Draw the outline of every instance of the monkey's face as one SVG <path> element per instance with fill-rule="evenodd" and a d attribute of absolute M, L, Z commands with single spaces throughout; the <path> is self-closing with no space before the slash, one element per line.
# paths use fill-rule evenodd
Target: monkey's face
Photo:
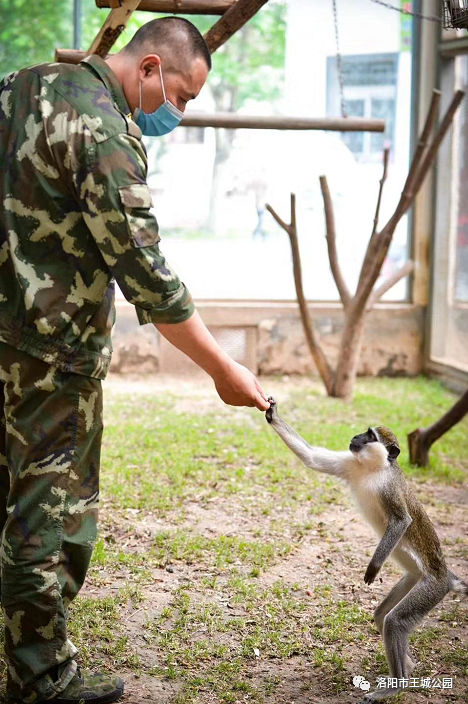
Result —
<path fill-rule="evenodd" d="M 359 453 L 371 443 L 379 442 L 378 436 L 373 429 L 369 427 L 368 431 L 354 436 L 351 440 L 349 447 L 350 451 L 354 453 Z"/>
<path fill-rule="evenodd" d="M 369 427 L 367 432 L 359 434 L 353 437 L 349 446 L 350 451 L 360 459 L 367 459 L 375 458 L 395 460 L 400 451 L 396 438 L 390 430 L 384 427 L 376 428 Z"/>

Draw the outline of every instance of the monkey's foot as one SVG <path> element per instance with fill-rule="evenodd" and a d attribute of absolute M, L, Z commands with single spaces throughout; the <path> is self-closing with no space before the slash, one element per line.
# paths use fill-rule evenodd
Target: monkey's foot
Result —
<path fill-rule="evenodd" d="M 265 416 L 268 423 L 272 423 L 274 419 L 277 415 L 277 406 L 276 402 L 272 396 L 271 396 L 267 399 L 270 404 L 270 408 L 266 410 Z"/>
<path fill-rule="evenodd" d="M 359 704 L 372 704 L 382 699 L 388 698 L 394 696 L 402 691 L 402 688 L 394 687 L 396 688 L 386 688 L 378 689 L 365 695 L 364 699 Z"/>

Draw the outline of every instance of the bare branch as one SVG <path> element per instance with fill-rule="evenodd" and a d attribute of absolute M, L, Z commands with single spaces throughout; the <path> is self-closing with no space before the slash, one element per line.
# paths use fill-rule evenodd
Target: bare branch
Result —
<path fill-rule="evenodd" d="M 359 290 L 361 283 L 367 276 L 369 271 L 372 267 L 374 255 L 374 251 L 376 246 L 375 242 L 377 235 L 377 229 L 383 191 L 384 186 L 387 176 L 389 154 L 390 150 L 388 146 L 385 146 L 383 154 L 383 173 L 380 182 L 379 190 L 374 219 L 372 233 L 367 246 L 357 286 L 357 290 Z"/>
<path fill-rule="evenodd" d="M 435 158 L 439 147 L 446 134 L 450 127 L 456 112 L 465 95 L 464 91 L 458 90 L 455 94 L 429 147 L 420 169 L 417 174 L 413 188 L 414 192 L 413 201 L 420 188 L 427 174 L 430 169 Z"/>
<path fill-rule="evenodd" d="M 367 303 L 367 311 L 369 311 L 382 296 L 402 279 L 411 273 L 414 268 L 414 262 L 410 259 L 404 266 L 399 269 L 391 276 L 387 279 L 377 288 L 371 293 Z"/>
<path fill-rule="evenodd" d="M 266 208 L 271 214 L 279 225 L 290 235 L 290 225 L 287 225 L 276 212 L 271 205 L 267 204 L 266 203 Z"/>
<path fill-rule="evenodd" d="M 436 441 L 462 419 L 468 412 L 468 389 L 461 397 L 440 419 L 430 426 L 424 429 L 417 429 L 408 435 L 408 440 L 410 459 L 410 463 L 421 466 L 429 466 L 429 450 L 432 445 Z"/>
<path fill-rule="evenodd" d="M 402 191 L 402 196 L 405 194 L 411 194 L 413 187 L 416 173 L 417 173 L 429 139 L 433 130 L 438 115 L 441 97 L 440 91 L 433 89 L 432 98 L 424 127 L 420 137 L 413 157 L 411 163 L 408 175 Z"/>
<path fill-rule="evenodd" d="M 338 259 L 336 244 L 336 232 L 333 205 L 326 176 L 320 176 L 320 182 L 322 194 L 324 202 L 326 225 L 326 236 L 330 266 L 333 276 L 336 285 L 344 308 L 347 308 L 351 299 L 351 295 L 342 274 Z"/>
<path fill-rule="evenodd" d="M 375 234 L 377 230 L 382 197 L 384 185 L 387 177 L 388 165 L 389 156 L 390 150 L 389 146 L 385 146 L 383 154 L 383 172 L 382 177 L 380 181 L 379 191 L 376 208 L 371 239 Z"/>
<path fill-rule="evenodd" d="M 296 209 L 295 194 L 291 193 L 291 224 L 286 224 L 269 204 L 266 205 L 267 209 L 273 216 L 278 223 L 288 234 L 290 241 L 292 253 L 294 278 L 296 291 L 301 318 L 307 342 L 318 371 L 326 388 L 327 394 L 330 395 L 333 387 L 333 373 L 322 349 L 315 335 L 303 288 L 302 275 L 302 266 L 297 235 L 296 218 Z"/>
<path fill-rule="evenodd" d="M 378 244 L 373 251 L 372 266 L 362 278 L 355 297 L 356 311 L 365 306 L 375 284 L 388 251 L 396 226 L 412 204 L 434 160 L 440 145 L 452 122 L 456 111 L 464 95 L 463 91 L 457 91 L 435 135 L 428 148 L 425 156 L 417 171 L 415 176 L 411 177 L 411 170 L 413 170 L 414 160 L 401 197 L 395 211 L 387 223 L 378 235 Z M 425 132 L 429 120 L 429 116 L 426 123 Z"/>

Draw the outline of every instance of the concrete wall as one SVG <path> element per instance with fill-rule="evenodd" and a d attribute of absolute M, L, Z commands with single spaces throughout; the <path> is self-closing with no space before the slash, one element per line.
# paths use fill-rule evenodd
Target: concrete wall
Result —
<path fill-rule="evenodd" d="M 293 303 L 275 303 L 199 302 L 197 307 L 204 320 L 223 348 L 235 358 L 259 374 L 308 374 L 316 372 L 304 338 L 297 305 Z M 414 375 L 423 371 L 423 354 L 424 308 L 409 304 L 389 304 L 381 304 L 369 315 L 358 374 L 377 376 Z M 111 370 L 115 372 L 147 372 L 196 373 L 197 369 L 193 363 L 162 339 L 151 325 L 139 326 L 133 307 L 120 301 L 117 307 L 117 322 L 114 332 L 114 352 Z M 343 323 L 343 317 L 340 304 L 310 304 L 310 310 L 323 347 L 331 362 L 336 360 Z"/>

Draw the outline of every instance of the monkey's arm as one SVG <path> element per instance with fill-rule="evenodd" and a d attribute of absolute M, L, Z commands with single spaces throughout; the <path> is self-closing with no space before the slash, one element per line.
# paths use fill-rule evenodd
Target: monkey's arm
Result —
<path fill-rule="evenodd" d="M 276 402 L 270 397 L 269 399 L 271 406 L 266 412 L 266 420 L 271 425 L 287 446 L 307 467 L 323 473 L 345 478 L 347 473 L 346 470 L 353 462 L 353 457 L 351 452 L 336 452 L 321 448 L 312 446 L 308 443 L 295 431 L 278 416 Z"/>
<path fill-rule="evenodd" d="M 367 568 L 364 578 L 365 584 L 371 584 L 375 579 L 381 568 L 393 551 L 405 533 L 407 529 L 412 522 L 411 516 L 402 509 L 402 504 L 394 507 L 388 507 L 391 511 L 386 529 L 375 551 Z M 391 508 L 397 508 L 393 512 Z"/>

